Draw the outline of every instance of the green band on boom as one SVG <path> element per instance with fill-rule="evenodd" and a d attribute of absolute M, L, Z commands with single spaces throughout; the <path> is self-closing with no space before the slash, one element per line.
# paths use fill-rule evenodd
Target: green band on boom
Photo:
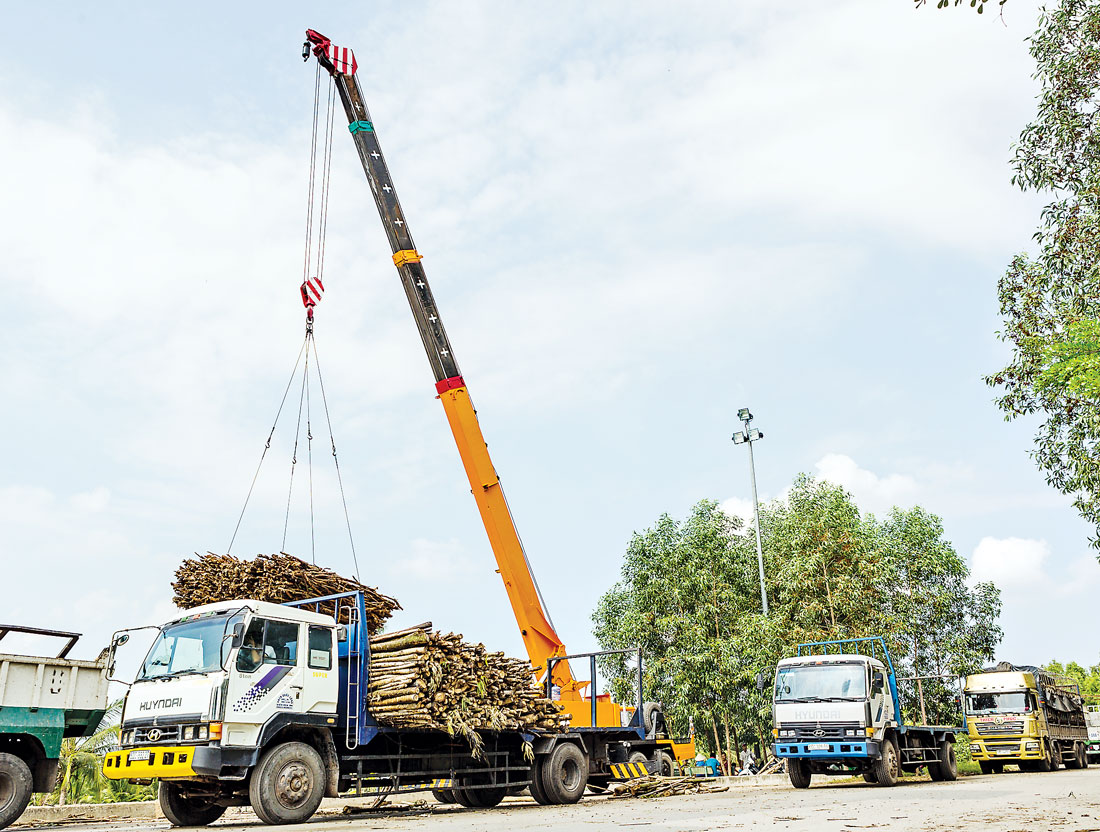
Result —
<path fill-rule="evenodd" d="M 361 121 L 356 121 L 349 124 L 349 129 L 352 134 L 359 132 L 373 132 L 373 126 L 371 122 L 360 120 Z"/>

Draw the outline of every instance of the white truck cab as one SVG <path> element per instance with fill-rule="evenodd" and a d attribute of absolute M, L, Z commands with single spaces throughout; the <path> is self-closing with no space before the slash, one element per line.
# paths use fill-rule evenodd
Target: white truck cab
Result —
<path fill-rule="evenodd" d="M 301 608 L 245 599 L 196 607 L 162 626 L 126 697 L 120 731 L 120 751 L 107 755 L 103 773 L 111 779 L 163 778 L 167 781 L 245 780 L 268 740 L 286 729 L 328 729 L 316 736 L 327 738 L 336 726 L 339 689 L 337 627 L 333 618 Z M 335 793 L 337 773 L 333 748 L 329 775 L 323 778 Z M 179 819 L 196 821 L 183 808 L 176 812 Z M 210 806 L 220 816 L 225 807 Z"/>

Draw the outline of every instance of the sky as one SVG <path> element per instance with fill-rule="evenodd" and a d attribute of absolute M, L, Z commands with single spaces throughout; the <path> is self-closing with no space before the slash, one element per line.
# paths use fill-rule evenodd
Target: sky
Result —
<path fill-rule="evenodd" d="M 997 334 L 996 282 L 1014 253 L 1028 249 L 1043 199 L 1010 186 L 1011 145 L 1036 106 L 1026 39 L 1037 21 L 1037 3 L 1011 0 L 1001 16 L 870 1 L 759 3 L 331 3 L 318 12 L 290 2 L 241 5 L 26 4 L 8 11 L 15 37 L 0 54 L 0 278 L 9 313 L 0 340 L 4 450 L 0 471 L 0 606 L 6 621 L 84 632 L 83 655 L 94 656 L 114 630 L 170 618 L 173 569 L 192 552 L 225 552 L 304 334 L 300 303 L 314 68 L 299 59 L 306 27 L 357 50 L 359 77 L 408 220 L 554 624 L 573 653 L 596 648 L 589 619 L 598 599 L 616 580 L 630 535 L 709 497 L 740 514 L 752 505 L 746 451 L 730 442 L 739 407 L 750 406 L 765 437 L 754 449 L 761 498 L 779 498 L 801 471 L 842 484 L 867 513 L 918 504 L 937 514 L 976 580 L 993 580 L 1003 591 L 1001 659 L 1022 663 L 1100 660 L 1089 606 L 1100 590 L 1100 569 L 1070 500 L 1049 488 L 1028 456 L 1035 422 L 1005 423 L 982 379 L 1009 357 Z M 517 656 L 524 652 L 351 140 L 335 131 L 324 285 L 315 331 L 362 579 L 402 601 L 394 624 L 433 623 Z M 313 409 L 315 541 L 311 546 L 305 467 L 299 463 L 285 550 L 348 575 L 354 568 L 321 413 Z M 247 556 L 281 549 L 294 428 L 284 413 L 232 551 Z"/>

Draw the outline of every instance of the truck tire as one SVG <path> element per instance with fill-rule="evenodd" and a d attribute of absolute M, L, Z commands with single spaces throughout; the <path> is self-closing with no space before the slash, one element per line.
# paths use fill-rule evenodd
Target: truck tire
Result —
<path fill-rule="evenodd" d="M 932 781 L 955 781 L 957 777 L 957 763 L 954 745 L 952 741 L 946 740 L 938 747 L 938 762 L 927 765 Z"/>
<path fill-rule="evenodd" d="M 454 787 L 451 791 L 456 803 L 466 808 L 476 808 L 470 796 L 470 792 L 460 787 Z"/>
<path fill-rule="evenodd" d="M 205 826 L 219 819 L 225 812 L 225 807 L 214 804 L 207 798 L 189 796 L 181 785 L 163 780 L 158 786 L 158 800 L 160 808 L 166 819 L 174 826 Z"/>
<path fill-rule="evenodd" d="M 655 702 L 645 702 L 642 710 L 643 724 L 646 737 L 650 738 L 654 736 L 662 715 L 662 708 L 660 704 Z"/>
<path fill-rule="evenodd" d="M 1036 761 L 1025 761 L 1033 764 L 1027 770 L 1031 771 L 1048 772 L 1058 769 L 1058 751 L 1052 747 L 1050 741 L 1044 741 L 1043 746 L 1043 759 Z"/>
<path fill-rule="evenodd" d="M 675 764 L 671 756 L 667 753 L 663 751 L 657 751 L 654 756 L 657 766 L 657 774 L 662 777 L 671 777 L 675 776 Z"/>
<path fill-rule="evenodd" d="M 556 746 L 546 759 L 542 767 L 542 789 L 551 804 L 570 804 L 578 802 L 584 793 L 588 777 L 588 759 L 584 752 L 574 744 L 566 742 Z"/>
<path fill-rule="evenodd" d="M 9 753 L 0 753 L 0 830 L 12 823 L 23 813 L 30 801 L 33 789 L 33 778 L 30 768 L 21 758 Z"/>
<path fill-rule="evenodd" d="M 431 792 L 434 798 L 439 802 L 445 804 L 452 804 L 456 802 L 454 795 L 449 789 L 433 789 Z"/>
<path fill-rule="evenodd" d="M 788 772 L 789 778 L 793 786 L 798 789 L 804 789 L 810 786 L 812 775 L 809 765 L 806 761 L 794 759 L 788 759 Z"/>
<path fill-rule="evenodd" d="M 530 773 L 531 781 L 529 788 L 532 798 L 540 805 L 549 805 L 551 802 L 543 788 L 542 783 L 544 763 L 548 757 L 543 756 L 536 759 Z"/>
<path fill-rule="evenodd" d="M 461 788 L 462 795 L 467 802 L 462 805 L 467 805 L 471 808 L 490 808 L 499 804 L 506 795 L 508 788 L 504 786 L 499 786 L 492 788 Z M 464 777 L 460 782 L 463 786 L 487 786 L 491 782 L 489 774 L 472 774 Z"/>
<path fill-rule="evenodd" d="M 875 762 L 874 771 L 877 785 L 889 787 L 897 784 L 900 774 L 900 752 L 895 738 L 887 737 L 882 745 L 880 758 Z"/>
<path fill-rule="evenodd" d="M 320 755 L 312 746 L 301 742 L 287 742 L 272 747 L 264 754 L 253 771 L 249 787 L 250 804 L 260 820 L 267 824 L 291 824 L 304 822 L 315 813 L 323 797 L 325 789 L 325 771 Z"/>

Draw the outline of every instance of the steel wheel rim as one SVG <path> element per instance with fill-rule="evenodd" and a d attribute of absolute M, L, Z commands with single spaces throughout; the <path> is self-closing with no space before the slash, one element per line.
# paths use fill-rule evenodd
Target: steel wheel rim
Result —
<path fill-rule="evenodd" d="M 574 760 L 564 760 L 560 773 L 562 786 L 567 790 L 571 791 L 575 790 L 580 780 L 580 768 Z"/>
<path fill-rule="evenodd" d="M 888 745 L 887 764 L 888 771 L 892 779 L 898 776 L 898 752 L 892 743 Z"/>
<path fill-rule="evenodd" d="M 294 809 L 303 805 L 313 791 L 313 777 L 308 767 L 300 761 L 294 760 L 283 766 L 276 779 L 275 790 L 275 797 L 282 806 L 289 809 Z"/>
<path fill-rule="evenodd" d="M 5 809 L 11 804 L 14 799 L 16 790 L 14 780 L 9 774 L 0 772 L 0 810 Z"/>

